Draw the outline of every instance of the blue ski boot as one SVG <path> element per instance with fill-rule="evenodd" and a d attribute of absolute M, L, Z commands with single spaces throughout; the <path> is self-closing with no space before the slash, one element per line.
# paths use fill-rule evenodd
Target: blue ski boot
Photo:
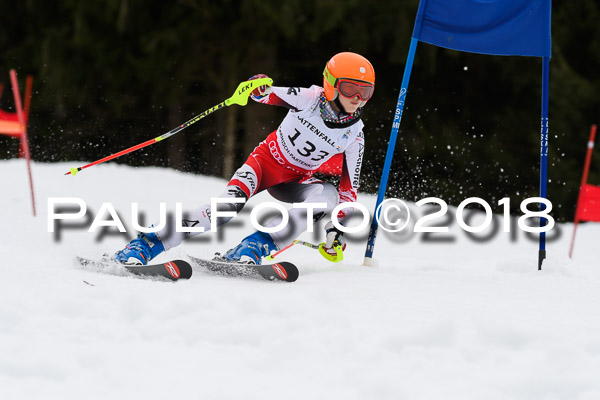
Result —
<path fill-rule="evenodd" d="M 221 258 L 222 261 L 237 262 L 260 265 L 263 257 L 266 257 L 270 255 L 271 251 L 278 249 L 270 235 L 266 233 L 258 231 L 243 239 L 240 244 L 225 253 Z"/>
<path fill-rule="evenodd" d="M 137 237 L 130 242 L 124 249 L 117 252 L 113 255 L 112 260 L 122 264 L 135 265 L 147 265 L 150 260 L 154 258 L 165 250 L 163 245 L 156 233 L 152 232 L 153 233 L 139 233 Z"/>

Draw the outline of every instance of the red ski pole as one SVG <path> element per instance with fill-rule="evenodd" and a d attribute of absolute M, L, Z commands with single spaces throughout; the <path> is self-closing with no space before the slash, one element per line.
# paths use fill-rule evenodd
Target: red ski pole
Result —
<path fill-rule="evenodd" d="M 326 243 L 314 244 L 299 240 L 294 240 L 291 244 L 265 258 L 268 260 L 272 260 L 281 253 L 295 245 L 299 244 L 319 251 L 320 254 L 329 261 L 334 262 L 338 262 L 343 260 L 343 252 L 342 247 L 339 243 L 333 246 L 333 248 L 336 252 L 336 255 L 329 254 L 324 247 Z"/>
<path fill-rule="evenodd" d="M 272 85 L 272 78 L 259 78 L 252 80 L 241 82 L 232 96 L 224 101 L 198 115 L 190 120 L 168 132 L 155 138 L 103 158 L 78 168 L 72 168 L 64 175 L 75 175 L 80 171 L 86 168 L 108 161 L 163 140 L 179 132 L 203 118 L 224 107 L 236 104 L 243 106 L 247 104 L 250 93 L 256 88 L 263 85 Z"/>

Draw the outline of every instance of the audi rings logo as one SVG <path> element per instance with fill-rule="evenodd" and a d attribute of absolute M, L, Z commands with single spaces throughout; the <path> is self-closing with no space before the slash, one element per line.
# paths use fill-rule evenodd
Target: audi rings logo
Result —
<path fill-rule="evenodd" d="M 280 154 L 277 148 L 276 142 L 275 141 L 271 141 L 270 143 L 269 141 L 269 148 L 273 157 L 274 157 L 276 161 L 280 163 L 281 165 L 285 165 L 286 163 L 285 161 Z"/>

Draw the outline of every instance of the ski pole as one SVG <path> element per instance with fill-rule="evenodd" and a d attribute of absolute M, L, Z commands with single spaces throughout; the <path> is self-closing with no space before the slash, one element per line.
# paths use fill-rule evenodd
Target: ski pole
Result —
<path fill-rule="evenodd" d="M 272 85 L 272 78 L 259 78 L 257 79 L 241 82 L 232 96 L 224 101 L 212 107 L 181 125 L 162 135 L 155 138 L 103 158 L 78 168 L 72 168 L 64 175 L 75 175 L 80 171 L 84 169 L 116 158 L 142 148 L 163 140 L 174 135 L 205 117 L 222 108 L 233 104 L 237 104 L 243 106 L 247 104 L 250 93 L 256 88 L 263 85 Z"/>
<path fill-rule="evenodd" d="M 342 246 L 338 241 L 333 247 L 336 252 L 335 256 L 330 254 L 324 249 L 325 243 L 315 244 L 299 240 L 295 240 L 291 244 L 265 258 L 268 260 L 273 260 L 277 255 L 297 244 L 303 245 L 310 248 L 318 250 L 321 255 L 329 261 L 334 262 L 338 262 L 343 260 L 343 253 Z"/>

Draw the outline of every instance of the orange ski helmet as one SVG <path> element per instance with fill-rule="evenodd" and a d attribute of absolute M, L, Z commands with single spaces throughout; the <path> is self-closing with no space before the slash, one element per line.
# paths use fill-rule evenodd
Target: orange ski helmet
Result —
<path fill-rule="evenodd" d="M 325 90 L 325 95 L 328 101 L 335 100 L 340 92 L 347 97 L 353 97 L 353 95 L 358 95 L 364 104 L 372 95 L 374 89 L 375 77 L 374 69 L 371 63 L 365 58 L 358 54 L 350 52 L 343 52 L 335 55 L 327 62 L 323 74 L 323 86 Z"/>

